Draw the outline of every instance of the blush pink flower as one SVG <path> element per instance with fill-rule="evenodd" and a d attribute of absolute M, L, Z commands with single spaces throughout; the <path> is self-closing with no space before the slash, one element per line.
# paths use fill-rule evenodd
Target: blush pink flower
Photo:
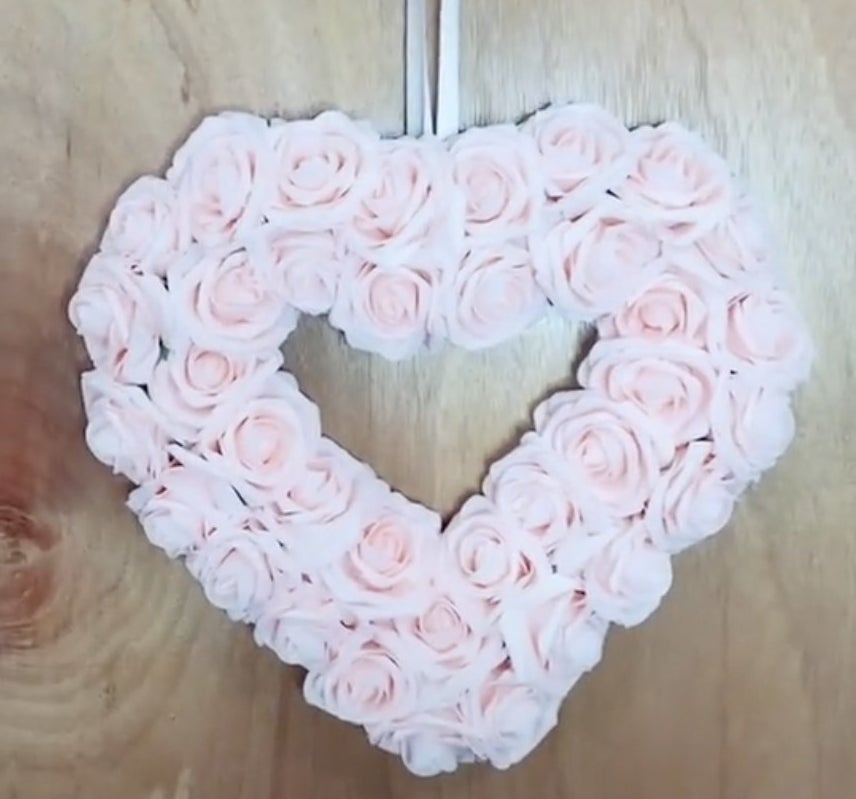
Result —
<path fill-rule="evenodd" d="M 142 271 L 162 276 L 169 261 L 177 257 L 190 243 L 189 224 L 180 215 L 175 187 L 164 179 L 151 176 L 143 176 L 130 185 L 123 193 L 110 213 L 108 224 L 101 242 L 102 252 L 119 256 L 134 264 Z"/>
<path fill-rule="evenodd" d="M 129 495 L 127 505 L 137 515 L 149 541 L 163 550 L 171 559 L 185 555 L 198 549 L 215 529 L 237 524 L 241 518 L 244 507 L 234 490 L 228 483 L 200 470 L 174 463 L 165 469 L 157 477 L 142 484 Z"/>
<path fill-rule="evenodd" d="M 268 139 L 268 126 L 265 120 L 250 114 L 228 112 L 205 118 L 176 153 L 166 178 L 177 192 L 179 217 L 185 221 L 194 239 L 206 246 L 221 245 L 234 240 L 263 221 L 270 190 L 270 177 L 272 173 L 272 155 Z"/>
<path fill-rule="evenodd" d="M 191 339 L 201 348 L 255 354 L 277 349 L 296 325 L 297 315 L 278 293 L 263 265 L 244 248 L 225 247 L 208 250 L 191 250 L 187 257 L 168 272 L 168 281 L 174 304 L 173 311 L 180 318 Z"/>
<path fill-rule="evenodd" d="M 200 584 L 209 603 L 225 611 L 232 621 L 255 621 L 272 595 L 279 575 L 289 570 L 289 561 L 281 547 L 272 537 L 249 531 L 240 526 L 225 526 L 216 530 L 207 537 L 202 545 L 188 555 L 185 562 L 189 572 Z"/>
<path fill-rule="evenodd" d="M 413 355 L 427 344 L 430 331 L 435 327 L 436 299 L 439 274 L 433 269 L 402 266 L 388 268 L 369 263 L 356 263 L 344 275 L 329 317 L 331 324 L 344 332 L 347 341 L 351 347 L 379 353 L 389 360 L 399 360 Z"/>
<path fill-rule="evenodd" d="M 540 157 L 540 167 L 545 180 L 545 192 L 551 203 L 567 217 L 575 218 L 597 206 L 607 192 L 624 181 L 635 163 L 633 139 L 627 128 L 600 106 L 579 103 L 571 105 L 549 107 L 534 114 L 524 125 L 524 130 L 534 138 Z"/>
<path fill-rule="evenodd" d="M 154 275 L 135 271 L 132 264 L 122 257 L 98 253 L 89 262 L 68 307 L 69 318 L 78 333 L 83 339 L 93 364 L 119 382 L 145 385 L 148 381 L 160 355 L 161 337 L 167 333 L 167 324 L 164 318 L 169 298 L 160 280 Z"/>
<path fill-rule="evenodd" d="M 228 406 L 236 407 L 246 400 L 279 369 L 282 363 L 281 352 L 275 351 L 260 356 L 224 353 L 216 350 L 204 349 L 189 342 L 182 342 L 157 364 L 148 386 L 148 391 L 153 403 L 169 421 L 169 428 L 176 439 L 194 440 L 215 410 L 220 412 Z"/>
<path fill-rule="evenodd" d="M 510 593 L 538 582 L 551 571 L 545 554 L 537 539 L 524 531 L 485 497 L 476 495 L 467 500 L 443 533 L 442 544 L 441 568 L 448 576 L 453 591 L 462 592 L 485 603 L 490 608 L 494 608 Z"/>
<path fill-rule="evenodd" d="M 610 198 L 576 221 L 562 219 L 546 232 L 530 238 L 537 280 L 552 304 L 573 318 L 588 321 L 619 308 L 627 298 L 653 280 L 662 269 L 660 243 L 652 228 L 644 222 L 629 216 L 619 204 Z"/>
<path fill-rule="evenodd" d="M 711 414 L 712 435 L 717 457 L 740 481 L 754 481 L 775 464 L 790 444 L 795 434 L 795 422 L 789 395 L 773 386 L 759 383 L 744 375 L 734 375 L 721 381 Z"/>
<path fill-rule="evenodd" d="M 634 144 L 638 147 L 638 159 L 627 180 L 614 190 L 620 199 L 654 223 L 675 243 L 686 244 L 695 241 L 721 223 L 729 214 L 733 197 L 732 180 L 728 165 L 695 134 L 675 123 L 665 123 L 656 127 L 644 126 L 633 131 Z"/>
<path fill-rule="evenodd" d="M 326 667 L 309 673 L 304 681 L 303 692 L 307 703 L 343 720 L 365 725 L 382 724 L 406 717 L 416 708 L 419 698 L 419 685 L 413 673 L 403 668 L 399 654 L 384 647 L 376 641 L 355 634 L 350 636 L 333 656 Z"/>
<path fill-rule="evenodd" d="M 571 391 L 555 393 L 535 409 L 534 418 L 536 431 L 551 448 L 562 457 L 569 470 L 569 478 L 584 481 L 597 499 L 615 516 L 630 516 L 640 511 L 648 500 L 662 468 L 670 463 L 674 452 L 673 438 L 656 420 L 638 410 L 628 403 L 617 402 L 592 391 Z"/>
<path fill-rule="evenodd" d="M 728 304 L 724 346 L 731 368 L 737 371 L 752 371 L 770 385 L 789 390 L 805 380 L 810 372 L 813 349 L 802 318 L 793 301 L 784 291 L 774 286 L 759 286 L 734 295 Z"/>
<path fill-rule="evenodd" d="M 389 267 L 397 267 L 438 254 L 457 256 L 462 238 L 462 197 L 453 190 L 451 170 L 446 153 L 441 144 L 428 139 L 399 138 L 380 142 L 379 163 L 370 188 L 357 206 L 351 223 L 344 228 L 343 235 L 349 249 L 366 261 Z"/>
<path fill-rule="evenodd" d="M 390 493 L 374 515 L 365 522 L 358 539 L 339 559 L 331 563 L 321 575 L 334 597 L 362 619 L 372 620 L 420 611 L 428 602 L 428 575 L 431 571 L 431 557 L 439 541 L 440 517 L 436 513 L 409 501 L 400 494 Z"/>
<path fill-rule="evenodd" d="M 234 408 L 227 407 L 213 415 L 200 435 L 200 442 L 193 452 L 177 448 L 171 453 L 183 463 L 197 465 L 228 480 L 246 501 L 257 503 L 268 501 L 289 487 L 298 483 L 308 460 L 317 449 L 320 438 L 320 421 L 317 407 L 300 391 L 293 377 L 285 372 L 277 372 L 266 382 L 257 395 Z"/>
<path fill-rule="evenodd" d="M 580 384 L 618 402 L 629 402 L 654 419 L 672 436 L 675 442 L 682 443 L 706 436 L 710 430 L 710 409 L 717 386 L 718 378 L 713 359 L 707 351 L 672 341 L 659 342 L 642 339 L 623 338 L 597 342 L 579 368 L 578 377 Z"/>
<path fill-rule="evenodd" d="M 672 569 L 669 555 L 654 547 L 647 538 L 645 528 L 637 524 L 612 540 L 588 565 L 583 574 L 583 578 L 587 600 L 592 611 L 602 618 L 625 627 L 635 626 L 643 621 L 654 612 L 671 586 L 672 578 Z"/>
<path fill-rule="evenodd" d="M 98 370 L 83 373 L 81 380 L 82 395 L 87 422 L 85 433 L 86 443 L 93 455 L 117 474 L 121 474 L 137 484 L 160 475 L 168 464 L 166 422 L 140 387 L 116 383 Z"/>
<path fill-rule="evenodd" d="M 450 147 L 454 182 L 464 198 L 464 230 L 469 237 L 489 241 L 504 241 L 527 235 L 535 227 L 544 202 L 542 177 L 538 162 L 538 153 L 533 140 L 511 125 L 495 126 L 469 129 L 455 138 Z"/>
<path fill-rule="evenodd" d="M 742 484 L 731 477 L 730 472 L 716 456 L 713 443 L 707 441 L 696 441 L 679 450 L 672 465 L 665 471 L 655 488 L 644 516 L 649 536 L 656 547 L 666 552 L 674 554 L 720 531 L 729 521 Z"/>
<path fill-rule="evenodd" d="M 536 282 L 530 253 L 523 247 L 510 243 L 481 246 L 471 250 L 465 257 L 458 272 L 444 285 L 442 315 L 448 337 L 456 345 L 471 350 L 489 347 L 520 334 L 538 319 L 546 308 L 546 299 Z"/>
<path fill-rule="evenodd" d="M 378 136 L 366 126 L 357 124 L 339 111 L 324 111 L 311 120 L 277 121 L 271 125 L 270 137 L 274 155 L 273 178 L 275 184 L 268 217 L 279 225 L 298 230 L 321 230 L 334 228 L 351 220 L 359 202 L 367 195 L 377 168 Z"/>
<path fill-rule="evenodd" d="M 254 263 L 264 264 L 264 272 L 276 294 L 299 312 L 315 315 L 327 313 L 332 306 L 347 260 L 346 256 L 336 234 L 331 230 L 302 231 L 271 225 L 265 225 L 257 231 L 257 235 L 246 243 Z"/>

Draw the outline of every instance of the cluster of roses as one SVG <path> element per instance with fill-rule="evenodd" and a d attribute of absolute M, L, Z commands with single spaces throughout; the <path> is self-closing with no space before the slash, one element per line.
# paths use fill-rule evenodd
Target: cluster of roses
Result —
<path fill-rule="evenodd" d="M 137 485 L 129 500 L 151 542 L 185 561 L 212 603 L 253 626 L 255 637 L 285 661 L 306 667 L 305 696 L 321 708 L 366 728 L 373 743 L 398 754 L 415 773 L 432 774 L 477 759 L 505 768 L 525 756 L 555 724 L 561 701 L 579 677 L 599 661 L 608 624 L 636 625 L 654 611 L 671 583 L 670 555 L 724 527 L 739 493 L 775 462 L 794 435 L 789 393 L 807 374 L 812 351 L 802 321 L 778 280 L 758 219 L 721 160 L 693 135 L 673 123 L 630 131 L 598 106 L 574 105 L 543 110 L 522 124 L 470 129 L 448 141 L 382 138 L 336 111 L 290 123 L 228 113 L 206 119 L 179 150 L 165 178 L 143 177 L 121 196 L 69 308 L 96 368 L 83 376 L 88 444 L 96 456 Z M 550 308 L 597 326 L 599 338 L 578 372 L 581 389 L 553 395 L 535 411 L 534 430 L 490 469 L 481 494 L 468 500 L 444 531 L 437 514 L 404 498 L 321 433 L 318 411 L 283 370 L 279 348 L 301 313 L 326 314 L 352 345 L 392 358 L 407 357 L 441 339 L 471 349 L 493 345 L 522 331 Z"/>

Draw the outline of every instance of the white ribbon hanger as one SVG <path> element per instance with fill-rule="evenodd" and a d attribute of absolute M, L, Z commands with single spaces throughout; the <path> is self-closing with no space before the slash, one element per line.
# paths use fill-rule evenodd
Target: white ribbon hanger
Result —
<path fill-rule="evenodd" d="M 406 0 L 405 27 L 405 131 L 410 136 L 431 135 L 444 138 L 459 131 L 459 76 L 460 0 L 439 0 L 440 7 L 437 50 L 437 109 L 435 118 L 432 108 L 432 96 L 429 78 L 427 47 L 427 0 Z"/>

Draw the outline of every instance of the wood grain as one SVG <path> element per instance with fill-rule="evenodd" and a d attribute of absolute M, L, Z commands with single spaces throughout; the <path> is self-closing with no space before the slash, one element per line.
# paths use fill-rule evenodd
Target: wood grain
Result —
<path fill-rule="evenodd" d="M 396 0 L 148 0 L 2 0 L 0 32 L 0 554 L 0 796 L 4 799 L 300 799 L 412 797 L 422 799 L 645 798 L 843 799 L 856 789 L 856 444 L 854 440 L 856 248 L 856 89 L 856 8 L 851 0 L 472 0 L 464 5 L 462 113 L 465 124 L 515 118 L 549 100 L 598 100 L 630 122 L 676 118 L 699 129 L 724 152 L 770 209 L 787 268 L 817 338 L 819 357 L 812 383 L 799 397 L 799 439 L 782 464 L 747 498 L 725 535 L 678 559 L 675 587 L 658 616 L 640 628 L 611 635 L 603 665 L 579 686 L 563 710 L 561 726 L 526 763 L 504 774 L 477 767 L 430 782 L 409 777 L 396 760 L 369 748 L 360 733 L 304 706 L 297 674 L 254 646 L 250 634 L 208 606 L 188 576 L 147 544 L 123 504 L 125 487 L 86 453 L 76 379 L 86 359 L 64 316 L 65 304 L 119 189 L 141 172 L 156 171 L 201 115 L 226 106 L 294 116 L 337 105 L 395 134 L 403 125 L 402 4 Z M 535 401 L 556 386 L 568 385 L 578 334 L 554 323 L 542 325 L 517 342 L 478 356 L 452 352 L 397 366 L 347 351 L 323 324 L 304 325 L 287 348 L 287 358 L 321 408 L 327 429 L 407 493 L 448 513 L 479 483 L 486 461 L 508 445 Z"/>

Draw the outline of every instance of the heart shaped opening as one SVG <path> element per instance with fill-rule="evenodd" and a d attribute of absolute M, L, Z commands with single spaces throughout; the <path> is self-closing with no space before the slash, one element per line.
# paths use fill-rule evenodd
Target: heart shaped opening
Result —
<path fill-rule="evenodd" d="M 397 363 L 347 346 L 340 334 L 322 319 L 304 316 L 283 347 L 285 368 L 296 375 L 303 390 L 319 407 L 325 432 L 358 459 L 371 465 L 378 474 L 408 497 L 437 511 L 447 523 L 468 497 L 479 492 L 489 465 L 514 448 L 525 431 L 531 428 L 533 408 L 556 391 L 577 388 L 576 369 L 597 339 L 594 328 L 550 315 L 515 339 L 475 353 L 452 347 Z"/>

